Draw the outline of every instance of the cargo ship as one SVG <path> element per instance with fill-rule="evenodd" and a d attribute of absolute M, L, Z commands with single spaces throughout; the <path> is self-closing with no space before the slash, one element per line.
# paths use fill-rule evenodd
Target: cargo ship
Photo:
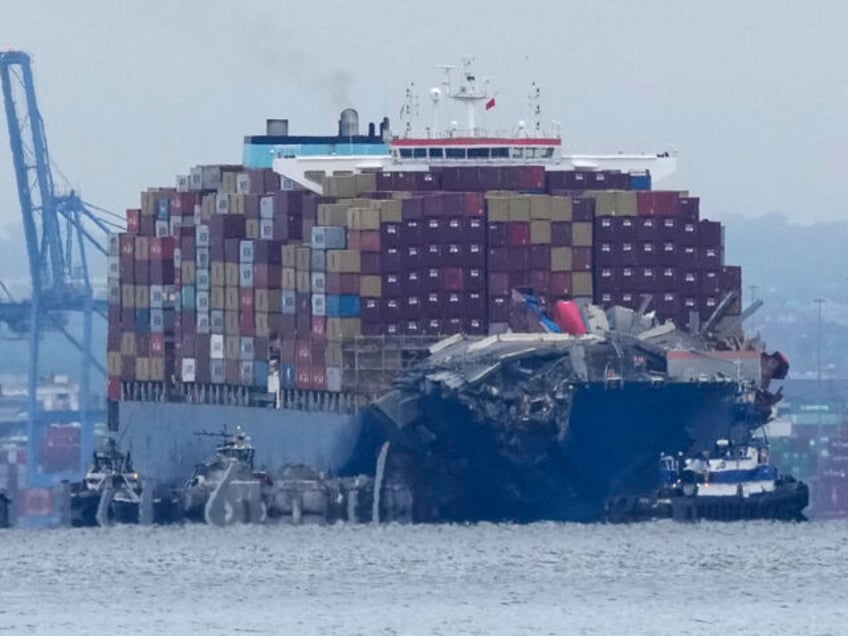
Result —
<path fill-rule="evenodd" d="M 529 116 L 507 132 L 489 132 L 482 124 L 497 102 L 464 59 L 457 84 L 449 70 L 442 87 L 431 90 L 432 124 L 416 133 L 417 99 L 408 90 L 399 133 L 384 119 L 360 135 L 356 110 L 343 110 L 335 136 L 290 136 L 287 120 L 267 120 L 267 135 L 246 137 L 242 164 L 196 166 L 170 186 L 142 191 L 140 206 L 127 210 L 127 231 L 109 238 L 108 419 L 144 476 L 179 484 L 215 449 L 197 431 L 249 425 L 257 467 L 275 476 L 288 464 L 307 464 L 329 474 L 374 473 L 377 451 L 403 427 L 374 404 L 395 392 L 392 383 L 432 362 L 433 345 L 448 336 L 484 338 L 523 329 L 515 323 L 514 289 L 531 289 L 551 307 L 558 301 L 580 301 L 583 312 L 628 307 L 655 326 L 667 320 L 698 341 L 686 351 L 741 350 L 741 269 L 724 263 L 722 224 L 701 218 L 698 199 L 685 192 L 656 190 L 654 184 L 674 171 L 677 153 L 588 155 L 563 155 L 560 133 L 542 130 L 538 88 L 530 89 Z M 548 481 L 556 490 L 558 478 L 577 483 L 605 461 L 593 445 L 619 442 L 614 451 L 621 465 L 633 467 L 665 437 L 675 438 L 674 448 L 690 445 L 695 438 L 717 439 L 731 423 L 724 417 L 737 390 L 726 371 L 745 362 L 724 360 L 713 366 L 690 356 L 688 370 L 701 368 L 696 390 L 682 382 L 661 385 L 649 374 L 625 378 L 625 389 L 610 400 L 606 370 L 593 370 L 576 385 L 572 417 L 584 423 L 571 429 L 596 432 L 557 440 L 564 464 L 549 466 Z M 603 471 L 588 489 L 575 489 L 574 505 L 535 509 L 527 514 L 553 518 L 590 518 L 622 479 Z M 452 118 L 444 132 L 438 124 L 444 101 L 460 108 L 467 120 L 463 129 Z M 657 370 L 664 378 L 680 358 L 656 348 Z M 622 354 L 615 340 L 621 330 L 599 334 L 605 356 Z M 761 351 L 749 352 L 759 379 Z M 455 510 L 449 518 L 488 517 Z M 643 389 L 655 389 L 646 402 Z"/>

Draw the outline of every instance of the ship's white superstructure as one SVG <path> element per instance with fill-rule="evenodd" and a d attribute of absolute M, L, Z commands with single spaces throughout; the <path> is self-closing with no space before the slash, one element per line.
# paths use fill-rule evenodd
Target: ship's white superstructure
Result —
<path fill-rule="evenodd" d="M 529 119 L 518 121 L 510 131 L 490 131 L 481 125 L 486 111 L 495 106 L 495 96 L 489 92 L 489 81 L 479 82 L 472 69 L 472 58 L 464 58 L 459 82 L 454 86 L 451 75 L 452 66 L 441 66 L 447 72 L 442 88 L 431 88 L 432 122 L 422 132 L 415 129 L 419 113 L 418 100 L 412 87 L 407 89 L 405 102 L 400 112 L 402 133 L 387 132 L 384 140 L 389 152 L 377 155 L 337 154 L 313 155 L 278 152 L 273 161 L 274 170 L 297 184 L 319 194 L 324 194 L 320 174 L 376 172 L 425 172 L 434 167 L 543 165 L 547 171 L 587 170 L 591 171 L 612 170 L 630 173 L 648 173 L 654 183 L 665 179 L 676 170 L 677 153 L 673 151 L 654 153 L 563 154 L 559 123 L 553 122 L 550 132 L 544 129 L 540 117 L 540 91 L 534 82 L 528 97 Z M 457 121 L 450 121 L 446 129 L 440 129 L 441 104 L 443 96 L 458 105 L 466 116 L 463 128 Z"/>

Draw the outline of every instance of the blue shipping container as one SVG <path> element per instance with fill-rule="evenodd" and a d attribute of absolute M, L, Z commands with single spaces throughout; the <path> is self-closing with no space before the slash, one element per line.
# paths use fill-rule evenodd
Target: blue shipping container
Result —
<path fill-rule="evenodd" d="M 166 198 L 159 198 L 157 202 L 156 219 L 162 221 L 169 221 L 170 217 L 170 199 Z"/>
<path fill-rule="evenodd" d="M 182 297 L 182 306 L 183 310 L 191 311 L 195 311 L 196 307 L 196 298 L 194 286 L 187 285 L 182 287 L 181 293 Z"/>
<path fill-rule="evenodd" d="M 255 361 L 254 374 L 254 382 L 256 387 L 267 387 L 268 381 L 268 361 Z"/>
<path fill-rule="evenodd" d="M 146 309 L 136 309 L 135 314 L 135 331 L 138 333 L 146 334 L 150 333 L 150 310 Z"/>
<path fill-rule="evenodd" d="M 631 190 L 646 191 L 651 190 L 651 175 L 646 173 L 647 174 L 631 174 L 630 178 Z"/>
<path fill-rule="evenodd" d="M 281 365 L 281 384 L 284 389 L 296 389 L 296 369 L 294 364 L 287 363 Z"/>
<path fill-rule="evenodd" d="M 330 294 L 326 296 L 326 314 L 328 317 L 341 318 L 348 318 L 359 317 L 361 313 L 361 303 L 359 295 L 340 295 Z"/>

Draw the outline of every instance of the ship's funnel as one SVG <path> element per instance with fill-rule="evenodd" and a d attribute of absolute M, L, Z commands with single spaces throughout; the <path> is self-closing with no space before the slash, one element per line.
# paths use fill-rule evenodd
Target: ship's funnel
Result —
<path fill-rule="evenodd" d="M 345 137 L 358 136 L 358 114 L 356 110 L 348 107 L 341 112 L 339 123 L 339 137 Z"/>
<path fill-rule="evenodd" d="M 266 136 L 288 136 L 288 119 L 266 119 Z"/>

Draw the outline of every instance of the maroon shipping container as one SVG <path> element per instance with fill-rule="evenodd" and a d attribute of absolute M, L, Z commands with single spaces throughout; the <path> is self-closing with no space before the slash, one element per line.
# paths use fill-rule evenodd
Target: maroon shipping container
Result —
<path fill-rule="evenodd" d="M 696 197 L 681 197 L 680 200 L 679 215 L 681 219 L 689 221 L 698 221 L 700 217 L 699 205 L 700 199 Z"/>
<path fill-rule="evenodd" d="M 541 294 L 546 294 L 549 289 L 551 271 L 545 270 L 537 270 L 535 269 L 531 271 L 530 278 L 530 286 L 537 292 Z"/>
<path fill-rule="evenodd" d="M 382 296 L 386 298 L 398 298 L 404 295 L 404 288 L 401 274 L 393 273 L 387 273 L 382 275 Z"/>
<path fill-rule="evenodd" d="M 740 289 L 742 285 L 742 278 L 741 267 L 737 266 L 725 266 L 720 269 L 719 280 L 720 289 L 727 290 Z"/>
<path fill-rule="evenodd" d="M 510 291 L 510 282 L 508 273 L 499 273 L 490 273 L 488 277 L 488 292 L 490 296 L 501 296 L 508 295 Z"/>
<path fill-rule="evenodd" d="M 149 274 L 150 284 L 167 285 L 175 284 L 175 268 L 173 259 L 167 260 L 158 260 L 150 261 Z"/>
<path fill-rule="evenodd" d="M 464 284 L 465 282 L 465 269 L 453 267 L 442 268 L 441 277 L 444 291 L 463 291 L 465 288 Z"/>
<path fill-rule="evenodd" d="M 378 298 L 363 298 L 361 301 L 361 318 L 363 322 L 377 323 L 381 321 L 382 300 Z"/>
<path fill-rule="evenodd" d="M 723 228 L 720 222 L 701 220 L 698 225 L 698 244 L 702 247 L 720 247 L 724 244 L 723 237 Z M 689 222 L 694 224 L 694 221 Z"/>
<path fill-rule="evenodd" d="M 506 296 L 490 296 L 488 303 L 488 318 L 490 322 L 507 322 L 509 319 L 509 309 L 511 301 L 510 297 L 505 295 Z"/>
<path fill-rule="evenodd" d="M 282 242 L 275 240 L 256 240 L 253 242 L 254 256 L 254 263 L 259 263 L 271 265 L 281 265 L 282 246 Z"/>
<path fill-rule="evenodd" d="M 546 173 L 546 187 L 547 191 L 553 193 L 560 190 L 567 191 L 584 190 L 588 189 L 588 173 L 580 171 L 550 171 Z"/>
<path fill-rule="evenodd" d="M 384 271 L 382 265 L 383 257 L 382 253 L 372 252 L 361 252 L 360 257 L 360 272 L 365 275 L 379 275 Z"/>
<path fill-rule="evenodd" d="M 240 245 L 242 239 L 234 238 L 229 238 L 224 240 L 224 260 L 228 263 L 240 263 Z M 183 256 L 184 260 L 187 258 L 184 252 Z"/>
<path fill-rule="evenodd" d="M 483 193 L 479 192 L 462 192 L 463 204 L 463 210 L 467 216 L 480 217 L 484 216 L 485 206 L 485 201 Z"/>
<path fill-rule="evenodd" d="M 402 217 L 404 222 L 413 220 L 418 221 L 424 218 L 424 200 L 420 197 L 412 197 L 414 198 L 402 199 Z M 417 223 L 415 227 L 420 227 Z"/>
<path fill-rule="evenodd" d="M 572 199 L 572 220 L 575 222 L 593 222 L 595 215 L 595 206 L 596 202 L 594 198 L 588 197 L 577 197 Z"/>
<path fill-rule="evenodd" d="M 530 279 L 531 273 L 529 270 L 521 270 L 519 271 L 512 271 L 508 273 L 509 285 L 510 290 L 521 287 L 528 287 L 531 283 Z"/>
<path fill-rule="evenodd" d="M 282 284 L 282 269 L 280 265 L 254 264 L 254 288 L 276 289 L 280 289 Z"/>
<path fill-rule="evenodd" d="M 505 223 L 489 222 L 487 228 L 487 239 L 489 247 L 506 247 L 509 243 L 509 223 Z"/>
<path fill-rule="evenodd" d="M 463 288 L 467 291 L 484 291 L 486 288 L 486 283 L 485 268 L 465 268 L 463 271 Z"/>
<path fill-rule="evenodd" d="M 507 224 L 508 245 L 512 247 L 521 247 L 530 245 L 530 222 L 512 222 Z"/>
<path fill-rule="evenodd" d="M 507 272 L 512 269 L 512 265 L 510 261 L 511 251 L 509 247 L 489 247 L 487 254 L 487 269 L 491 272 Z"/>
<path fill-rule="evenodd" d="M 400 223 L 382 223 L 380 231 L 381 245 L 385 248 L 396 248 L 402 245 L 402 237 L 401 239 L 403 225 Z"/>
<path fill-rule="evenodd" d="M 550 246 L 546 245 L 532 245 L 530 248 L 530 261 L 529 259 L 530 268 L 534 270 L 550 270 L 551 262 L 550 260 L 551 256 Z"/>
<path fill-rule="evenodd" d="M 679 193 L 675 191 L 639 191 L 637 194 L 637 210 L 639 216 L 678 216 L 680 207 L 680 200 Z"/>
<path fill-rule="evenodd" d="M 417 270 L 420 268 L 425 265 L 421 247 L 417 245 L 410 245 L 405 248 L 402 264 L 404 271 Z"/>
<path fill-rule="evenodd" d="M 226 239 L 244 238 L 246 236 L 245 221 L 245 216 L 234 214 L 215 214 L 210 221 L 210 240 L 212 243 Z"/>
<path fill-rule="evenodd" d="M 592 271 L 592 247 L 572 247 L 572 271 Z"/>
<path fill-rule="evenodd" d="M 550 297 L 555 298 L 566 296 L 570 296 L 572 293 L 572 279 L 571 272 L 551 272 L 549 280 L 549 287 L 548 292 Z M 490 315 L 490 321 L 496 322 Z"/>
<path fill-rule="evenodd" d="M 568 246 L 572 245 L 572 226 L 570 222 L 551 222 L 551 246 L 555 247 Z"/>

